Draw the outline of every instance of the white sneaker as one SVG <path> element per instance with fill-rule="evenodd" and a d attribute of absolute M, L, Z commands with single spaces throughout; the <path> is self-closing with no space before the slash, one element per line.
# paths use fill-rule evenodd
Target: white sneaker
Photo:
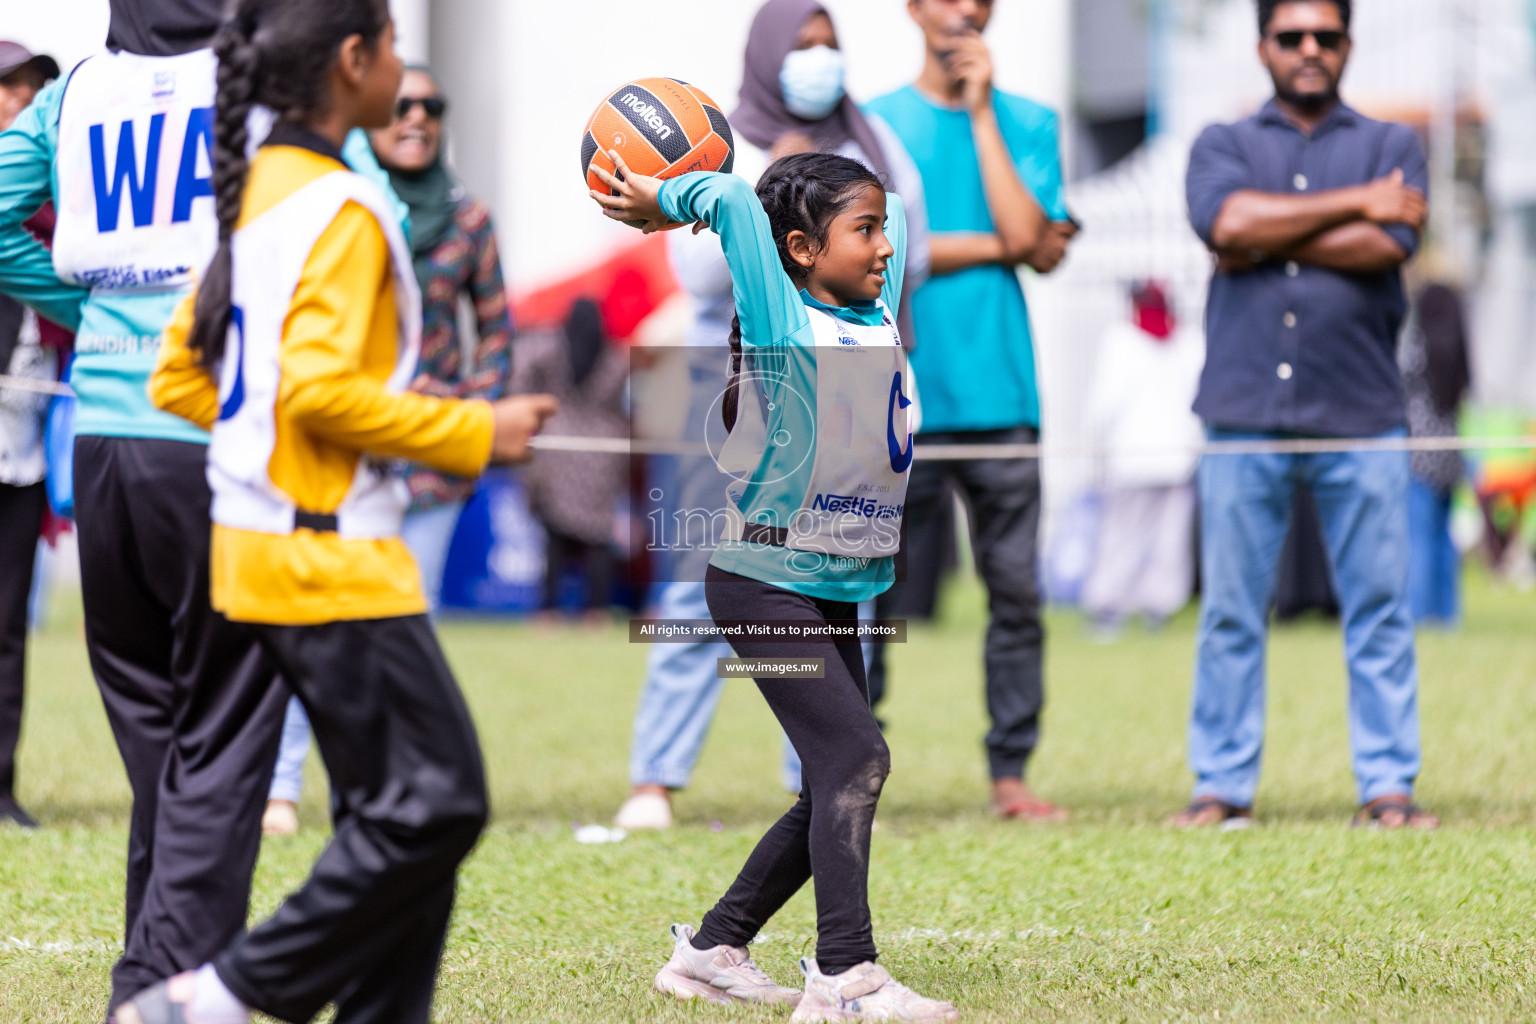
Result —
<path fill-rule="evenodd" d="M 205 965 L 199 969 L 182 973 L 147 989 L 114 1009 L 108 1024 L 250 1024 L 250 1012 L 219 980 L 211 965 Z"/>
<path fill-rule="evenodd" d="M 673 817 L 670 801 L 667 796 L 651 792 L 643 792 L 630 795 L 621 806 L 614 819 L 614 825 L 631 832 L 645 830 L 666 830 L 673 826 Z"/>
<path fill-rule="evenodd" d="M 960 1014 L 956 1007 L 949 1003 L 920 996 L 894 980 L 882 966 L 867 961 L 835 976 L 823 975 L 814 959 L 803 958 L 800 962 L 807 979 L 804 995 L 791 1019 L 792 1024 L 814 1024 L 818 1022 L 863 1021 L 888 1021 L 924 1024 L 959 1020 Z"/>
<path fill-rule="evenodd" d="M 751 961 L 747 948 L 719 945 L 706 950 L 695 949 L 691 942 L 696 933 L 691 926 L 676 923 L 670 928 L 674 943 L 673 955 L 655 978 L 654 988 L 682 1000 L 698 998 L 720 1003 L 747 1003 L 795 1006 L 803 994 L 798 990 L 778 985 Z"/>

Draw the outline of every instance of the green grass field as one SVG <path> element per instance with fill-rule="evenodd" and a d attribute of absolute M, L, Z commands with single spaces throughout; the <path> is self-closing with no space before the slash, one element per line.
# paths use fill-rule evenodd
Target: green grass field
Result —
<path fill-rule="evenodd" d="M 1072 616 L 1051 619 L 1045 740 L 1031 774 L 1040 791 L 1074 809 L 1072 824 L 1050 827 L 995 823 L 986 812 L 980 667 L 981 595 L 966 583 L 951 592 L 944 621 L 895 651 L 889 734 L 894 762 L 874 840 L 871 899 L 884 963 L 916 989 L 957 1001 L 969 1021 L 1518 1021 L 1536 1014 L 1536 599 L 1472 580 L 1464 629 L 1421 639 L 1425 765 L 1419 796 L 1448 823 L 1437 835 L 1352 831 L 1341 643 L 1334 628 L 1314 623 L 1279 629 L 1272 644 L 1269 742 L 1257 829 L 1241 834 L 1175 834 L 1159 824 L 1188 794 L 1182 751 L 1194 628 L 1188 614 L 1163 633 L 1095 647 Z M 477 715 L 494 794 L 496 820 L 461 876 L 459 905 L 440 981 L 438 1021 L 774 1021 L 774 1012 L 670 1004 L 649 990 L 672 920 L 696 921 L 731 878 L 760 832 L 790 801 L 778 786 L 778 732 L 751 684 L 731 684 L 692 789 L 677 799 L 681 828 L 598 847 L 575 843 L 571 824 L 607 820 L 625 793 L 629 726 L 645 654 L 616 628 L 604 633 L 462 623 L 443 628 L 447 648 Z M 98 1021 L 118 941 L 127 787 L 88 673 L 77 619 L 62 613 L 35 644 L 19 795 L 48 825 L 35 835 L 0 830 L 0 1024 Z M 266 844 L 256 882 L 255 912 L 263 915 L 300 880 L 325 837 L 322 777 L 312 770 L 300 837 Z M 807 890 L 770 924 L 755 953 L 769 973 L 793 983 L 796 958 L 814 949 L 814 906 Z"/>

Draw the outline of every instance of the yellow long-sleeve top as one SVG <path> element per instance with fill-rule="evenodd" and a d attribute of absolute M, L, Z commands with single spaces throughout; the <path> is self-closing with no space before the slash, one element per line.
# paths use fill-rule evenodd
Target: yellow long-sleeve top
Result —
<path fill-rule="evenodd" d="M 396 364 L 399 340 L 390 248 L 370 210 L 349 201 L 319 239 L 307 261 L 284 323 L 279 360 L 281 380 L 275 413 L 276 437 L 268 468 L 271 481 L 303 511 L 333 513 L 346 497 L 363 453 L 419 461 L 456 475 L 477 476 L 490 460 L 494 421 L 489 403 L 390 393 L 384 388 Z M 234 621 L 294 625 L 423 614 L 427 606 L 415 561 L 400 539 L 350 539 L 302 528 L 289 535 L 271 535 L 213 524 L 211 543 L 211 595 L 213 607 Z M 182 302 L 166 332 L 149 392 L 154 404 L 210 430 L 220 408 L 217 381 L 188 348 L 195 294 Z M 343 167 L 334 153 L 293 145 L 267 145 L 251 164 L 241 221 L 242 226 L 319 177 Z"/>

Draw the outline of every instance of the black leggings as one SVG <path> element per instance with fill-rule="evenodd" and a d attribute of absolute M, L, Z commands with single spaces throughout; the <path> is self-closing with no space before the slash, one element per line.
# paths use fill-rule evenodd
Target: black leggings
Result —
<path fill-rule="evenodd" d="M 814 877 L 818 928 L 817 958 L 822 970 L 835 973 L 876 957 L 868 899 L 868 859 L 875 808 L 890 766 L 889 751 L 870 709 L 862 652 L 859 642 L 810 641 L 790 645 L 737 637 L 731 644 L 742 658 L 823 658 L 826 669 L 825 679 L 756 678 L 757 685 L 801 758 L 803 784 L 799 800 L 764 836 L 725 895 L 704 918 L 697 944 L 746 946 L 778 910 L 810 879 Z M 706 576 L 706 598 L 716 624 L 755 620 L 807 622 L 856 619 L 857 605 L 815 599 L 710 567 Z"/>

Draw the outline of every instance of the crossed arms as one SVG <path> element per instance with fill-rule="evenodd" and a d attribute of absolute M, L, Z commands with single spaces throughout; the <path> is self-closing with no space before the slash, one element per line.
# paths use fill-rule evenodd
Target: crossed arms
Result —
<path fill-rule="evenodd" d="M 1385 230 L 1383 225 L 1404 224 L 1415 232 L 1422 231 L 1427 213 L 1427 200 L 1421 191 L 1405 183 L 1401 168 L 1366 184 L 1306 195 L 1290 195 L 1247 190 L 1234 191 L 1223 204 L 1211 230 L 1209 241 L 1218 258 L 1218 273 L 1239 273 L 1269 259 L 1288 260 L 1345 273 L 1363 274 L 1392 270 L 1408 259 L 1411 253 Z"/>
<path fill-rule="evenodd" d="M 1218 125 L 1205 130 L 1191 150 L 1186 189 L 1192 225 L 1217 257 L 1217 273 L 1237 274 L 1269 261 L 1292 261 L 1347 274 L 1370 274 L 1396 269 L 1415 252 L 1427 216 L 1427 172 L 1423 149 L 1409 128 L 1385 125 L 1383 134 L 1374 139 L 1367 137 L 1350 145 L 1369 146 L 1374 154 L 1361 177 L 1371 178 L 1362 184 L 1324 191 L 1300 192 L 1266 192 L 1254 187 L 1256 161 L 1277 159 L 1275 152 L 1255 147 L 1256 137 L 1243 135 L 1238 126 Z"/>

